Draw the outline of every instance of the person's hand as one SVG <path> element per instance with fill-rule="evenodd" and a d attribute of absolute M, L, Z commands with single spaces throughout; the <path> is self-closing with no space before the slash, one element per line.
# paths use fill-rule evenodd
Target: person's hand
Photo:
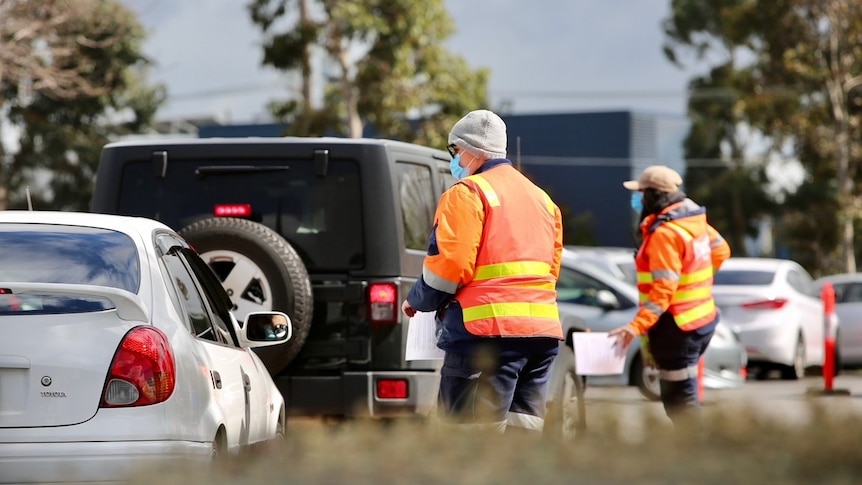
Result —
<path fill-rule="evenodd" d="M 638 336 L 636 331 L 630 325 L 624 325 L 626 326 L 619 327 L 609 332 L 609 338 L 615 339 L 614 345 L 619 349 L 621 353 L 626 351 L 626 350 L 633 340 Z"/>
<path fill-rule="evenodd" d="M 405 315 L 409 317 L 413 317 L 415 315 L 416 311 L 408 302 L 405 298 L 402 304 L 402 311 Z"/>

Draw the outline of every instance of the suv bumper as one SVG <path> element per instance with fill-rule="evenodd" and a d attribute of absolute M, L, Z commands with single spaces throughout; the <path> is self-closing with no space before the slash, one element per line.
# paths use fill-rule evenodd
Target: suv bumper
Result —
<path fill-rule="evenodd" d="M 281 375 L 274 379 L 285 400 L 287 414 L 293 416 L 324 416 L 367 417 L 378 418 L 427 416 L 436 405 L 440 377 L 438 372 L 396 371 L 370 371 L 368 372 L 346 372 L 339 376 L 311 376 Z M 403 399 L 384 399 L 377 396 L 375 383 L 382 379 L 403 379 L 407 382 L 408 396 Z"/>

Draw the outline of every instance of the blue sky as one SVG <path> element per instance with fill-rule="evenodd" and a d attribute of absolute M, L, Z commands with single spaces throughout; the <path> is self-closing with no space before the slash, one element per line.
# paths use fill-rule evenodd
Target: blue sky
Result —
<path fill-rule="evenodd" d="M 661 51 L 663 36 L 659 23 L 668 15 L 670 0 L 545 0 L 534 2 L 519 0 L 445 0 L 458 29 L 447 47 L 466 58 L 472 67 L 486 67 L 491 71 L 490 90 L 492 108 L 499 109 L 506 100 L 515 113 L 594 111 L 625 109 L 682 114 L 685 108 L 684 88 L 694 71 L 684 71 L 668 63 Z M 248 19 L 244 0 L 123 0 L 138 13 L 150 36 L 144 50 L 157 63 L 150 77 L 167 85 L 171 99 L 159 114 L 161 119 L 207 116 L 238 123 L 266 120 L 266 101 L 286 97 L 297 85 L 276 70 L 261 68 L 261 34 Z"/>

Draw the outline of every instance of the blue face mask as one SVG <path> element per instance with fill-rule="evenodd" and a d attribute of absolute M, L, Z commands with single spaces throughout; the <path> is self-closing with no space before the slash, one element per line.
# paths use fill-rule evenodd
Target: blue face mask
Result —
<path fill-rule="evenodd" d="M 641 213 L 643 209 L 643 193 L 639 191 L 635 191 L 631 193 L 631 205 L 632 209 L 638 213 Z"/>
<path fill-rule="evenodd" d="M 458 180 L 465 178 L 469 173 L 467 167 L 460 167 L 461 155 L 460 153 L 451 159 L 450 164 L 450 171 L 453 176 Z"/>

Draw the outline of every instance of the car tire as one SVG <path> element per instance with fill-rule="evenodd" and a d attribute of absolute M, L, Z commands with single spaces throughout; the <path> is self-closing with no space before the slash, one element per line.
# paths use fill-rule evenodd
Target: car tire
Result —
<path fill-rule="evenodd" d="M 586 388 L 586 377 L 575 375 L 575 364 L 574 351 L 571 345 L 567 345 L 557 356 L 560 368 L 564 369 L 563 374 L 546 416 L 545 429 L 545 434 L 565 440 L 569 440 L 575 437 L 578 430 L 584 428 L 585 412 L 583 398 Z"/>
<path fill-rule="evenodd" d="M 658 374 L 658 370 L 645 366 L 641 353 L 639 351 L 634 358 L 631 365 L 630 376 L 631 384 L 637 386 L 641 394 L 650 401 L 660 401 L 661 399 L 659 379 Z"/>
<path fill-rule="evenodd" d="M 784 366 L 781 370 L 781 376 L 783 380 L 798 380 L 803 378 L 806 373 L 806 361 L 805 344 L 802 335 L 799 335 L 797 339 L 792 362 L 790 365 Z"/>
<path fill-rule="evenodd" d="M 234 315 L 240 323 L 250 311 L 283 311 L 290 316 L 293 328 L 293 334 L 290 340 L 283 344 L 253 349 L 273 376 L 281 372 L 296 357 L 307 337 L 311 323 L 313 308 L 312 288 L 306 268 L 296 250 L 276 232 L 262 224 L 242 219 L 230 218 L 209 218 L 191 224 L 180 230 L 181 234 L 212 269 L 225 286 L 234 308 Z M 235 269 L 244 276 L 235 282 L 225 283 Z"/>

